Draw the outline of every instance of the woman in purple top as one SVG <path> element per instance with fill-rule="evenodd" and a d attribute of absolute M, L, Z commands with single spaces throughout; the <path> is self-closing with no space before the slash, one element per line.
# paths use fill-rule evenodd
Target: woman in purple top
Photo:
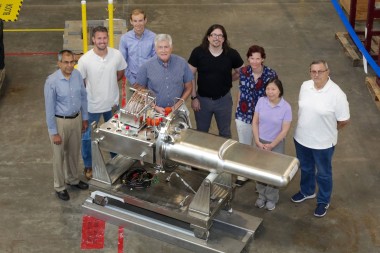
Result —
<path fill-rule="evenodd" d="M 292 117 L 291 105 L 283 99 L 283 87 L 281 81 L 276 78 L 270 80 L 266 86 L 265 91 L 265 96 L 260 98 L 259 99 L 255 108 L 252 124 L 253 134 L 256 146 L 261 149 L 280 153 L 284 153 L 285 143 L 285 138 L 290 128 Z M 278 188 L 258 182 L 256 182 L 256 188 L 259 196 L 255 204 L 259 209 L 264 207 L 268 210 L 275 210 L 275 206 L 279 199 L 279 192 Z"/>

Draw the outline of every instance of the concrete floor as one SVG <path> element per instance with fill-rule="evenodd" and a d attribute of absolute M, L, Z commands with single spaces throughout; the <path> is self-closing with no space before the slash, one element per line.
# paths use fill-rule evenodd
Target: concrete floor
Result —
<path fill-rule="evenodd" d="M 148 27 L 158 33 L 168 33 L 173 36 L 175 53 L 188 58 L 192 49 L 199 44 L 206 29 L 213 23 L 220 23 L 225 26 L 232 46 L 238 50 L 244 59 L 247 48 L 252 44 L 263 45 L 267 52 L 266 64 L 277 71 L 285 86 L 285 97 L 293 107 L 294 117 L 293 127 L 287 139 L 287 155 L 295 155 L 292 136 L 296 118 L 298 93 L 301 82 L 309 78 L 308 69 L 309 63 L 316 58 L 324 58 L 329 62 L 332 78 L 347 94 L 350 104 L 352 123 L 341 132 L 333 163 L 334 171 L 334 189 L 331 206 L 326 217 L 319 219 L 313 216 L 315 201 L 298 204 L 291 203 L 289 199 L 299 188 L 299 172 L 287 188 L 281 190 L 279 203 L 274 211 L 270 212 L 255 208 L 254 182 L 250 182 L 236 192 L 233 207 L 264 219 L 263 225 L 248 248 L 249 252 L 292 252 L 312 253 L 323 252 L 380 252 L 380 193 L 378 186 L 380 179 L 379 151 L 380 147 L 380 115 L 365 85 L 365 74 L 361 68 L 354 68 L 334 37 L 336 32 L 345 31 L 329 0 L 272 0 L 268 1 L 240 0 L 225 1 L 219 0 L 142 0 L 116 1 L 115 18 L 126 18 L 127 13 L 139 6 L 148 13 Z M 6 52 L 6 81 L 0 100 L 0 252 L 80 252 L 82 215 L 81 205 L 90 193 L 68 189 L 72 200 L 64 202 L 56 198 L 53 187 L 52 162 L 44 111 L 43 85 L 46 77 L 56 69 L 56 57 L 48 52 L 57 52 L 62 49 L 62 32 L 4 32 L 4 40 Z M 38 28 L 63 28 L 65 20 L 81 20 L 80 0 L 34 0 L 24 2 L 17 22 L 5 23 L 5 29 Z M 137 253 L 152 252 L 189 252 L 137 234 L 126 230 L 124 252 Z M 104 250 L 88 250 L 85 252 L 117 252 L 117 226 L 106 224 Z M 88 1 L 87 14 L 89 19 L 105 19 L 107 15 L 105 0 Z M 27 55 L 32 52 L 40 52 L 46 55 Z M 26 53 L 26 55 L 8 55 L 12 53 Z M 235 140 L 236 130 L 233 124 Z"/>

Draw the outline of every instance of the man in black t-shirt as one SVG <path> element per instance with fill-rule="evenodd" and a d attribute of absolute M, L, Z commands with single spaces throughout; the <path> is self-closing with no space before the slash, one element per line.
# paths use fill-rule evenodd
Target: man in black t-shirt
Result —
<path fill-rule="evenodd" d="M 198 74 L 197 80 L 194 79 L 191 97 L 191 106 L 195 113 L 195 118 L 198 131 L 208 132 L 211 124 L 212 116 L 215 115 L 215 117 L 220 136 L 228 138 L 231 138 L 231 127 L 232 107 L 233 103 L 230 91 L 233 82 L 239 78 L 239 69 L 243 66 L 244 62 L 237 51 L 229 46 L 226 30 L 222 25 L 214 24 L 207 31 L 200 45 L 193 50 L 188 61 L 192 72 Z"/>

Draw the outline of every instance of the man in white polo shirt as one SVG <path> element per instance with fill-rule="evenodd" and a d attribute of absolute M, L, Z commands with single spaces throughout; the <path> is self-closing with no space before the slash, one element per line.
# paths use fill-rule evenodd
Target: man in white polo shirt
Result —
<path fill-rule="evenodd" d="M 299 104 L 298 121 L 295 133 L 294 139 L 297 156 L 300 162 L 301 174 L 300 191 L 291 198 L 292 201 L 298 203 L 308 199 L 317 197 L 317 206 L 314 213 L 315 217 L 323 217 L 326 213 L 329 206 L 332 192 L 332 161 L 334 150 L 338 137 L 338 131 L 348 124 L 350 119 L 349 106 L 345 93 L 329 78 L 329 69 L 326 61 L 322 60 L 311 62 L 310 68 L 311 80 L 306 81 L 302 84 L 299 96 Z M 318 184 L 318 194 L 314 193 Z"/>
<path fill-rule="evenodd" d="M 86 53 L 79 59 L 78 68 L 85 80 L 87 94 L 89 121 L 90 124 L 95 121 L 98 123 L 103 114 L 104 121 L 108 121 L 113 115 L 112 108 L 118 108 L 119 102 L 119 90 L 118 81 L 123 77 L 125 68 L 128 66 L 121 53 L 116 49 L 108 47 L 108 32 L 106 27 L 98 26 L 93 29 L 92 34 L 92 39 L 94 46 L 94 48 Z M 82 137 L 82 156 L 85 168 L 85 175 L 89 180 L 92 176 L 91 133 L 91 128 L 89 127 Z"/>

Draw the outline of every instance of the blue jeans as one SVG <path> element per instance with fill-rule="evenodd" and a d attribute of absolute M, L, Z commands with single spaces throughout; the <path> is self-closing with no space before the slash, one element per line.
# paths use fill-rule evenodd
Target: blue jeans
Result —
<path fill-rule="evenodd" d="M 333 145 L 331 148 L 323 149 L 314 149 L 308 148 L 302 145 L 295 140 L 294 139 L 297 158 L 300 160 L 301 174 L 300 190 L 303 195 L 308 196 L 314 194 L 316 189 L 316 182 L 318 185 L 317 203 L 329 204 L 331 197 L 333 185 L 332 176 L 332 159 L 335 147 Z"/>
<path fill-rule="evenodd" d="M 83 161 L 85 167 L 92 167 L 92 162 L 91 143 L 91 126 L 90 128 L 91 123 L 95 121 L 98 125 L 98 123 L 102 114 L 105 122 L 112 118 L 114 116 L 113 115 L 112 111 L 106 111 L 108 112 L 98 113 L 88 113 L 89 117 L 89 126 L 86 131 L 86 132 L 82 134 L 82 146 L 81 148 Z M 116 155 L 111 153 L 111 157 Z"/>
<path fill-rule="evenodd" d="M 231 128 L 232 108 L 233 104 L 232 97 L 229 91 L 225 96 L 219 99 L 215 100 L 206 97 L 202 97 L 198 96 L 200 104 L 201 110 L 195 113 L 195 118 L 198 131 L 208 132 L 210 127 L 213 115 L 215 115 L 215 118 L 219 132 L 219 136 L 225 137 L 227 138 L 231 138 Z"/>

